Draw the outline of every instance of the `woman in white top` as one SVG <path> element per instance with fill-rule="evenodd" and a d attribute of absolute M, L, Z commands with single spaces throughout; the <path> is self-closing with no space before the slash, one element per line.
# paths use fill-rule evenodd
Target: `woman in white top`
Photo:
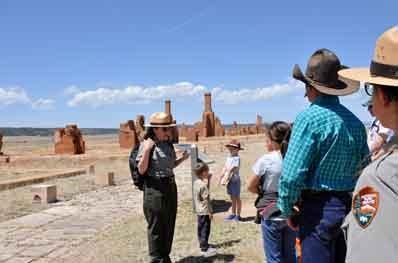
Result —
<path fill-rule="evenodd" d="M 380 156 L 384 154 L 383 146 L 389 143 L 394 136 L 394 130 L 384 127 L 376 117 L 368 129 L 368 136 L 367 140 L 370 151 L 372 154 L 372 159 L 376 159 Z M 375 117 L 373 110 L 373 103 L 371 99 L 369 101 L 361 105 L 368 107 L 367 108 L 372 117 Z"/>
<path fill-rule="evenodd" d="M 266 141 L 266 147 L 267 153 L 258 159 L 252 168 L 254 174 L 249 178 L 248 187 L 249 191 L 258 195 L 258 197 L 255 204 L 261 218 L 262 233 L 263 235 L 264 250 L 266 255 L 267 263 L 288 262 L 295 262 L 295 234 L 287 225 L 286 220 L 280 217 L 280 212 L 276 205 L 278 197 L 278 189 L 279 181 L 282 171 L 282 165 L 283 157 L 287 150 L 287 146 L 291 131 L 291 127 L 288 123 L 282 122 L 274 122 L 270 127 Z"/>

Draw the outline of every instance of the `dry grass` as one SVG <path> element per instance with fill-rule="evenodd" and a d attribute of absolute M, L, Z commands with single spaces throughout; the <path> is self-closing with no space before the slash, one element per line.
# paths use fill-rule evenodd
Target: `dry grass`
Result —
<path fill-rule="evenodd" d="M 210 238 L 210 243 L 217 248 L 218 255 L 209 259 L 205 259 L 199 255 L 199 252 L 196 229 L 196 217 L 192 212 L 190 201 L 185 201 L 180 203 L 177 219 L 172 255 L 171 255 L 173 262 L 183 263 L 194 262 L 263 262 L 264 258 L 263 254 L 260 228 L 252 222 L 242 223 L 223 222 L 217 219 L 213 221 Z M 82 250 L 91 252 L 84 257 L 84 262 L 96 262 L 100 263 L 113 262 L 148 262 L 147 253 L 146 224 L 142 215 L 138 215 L 130 218 L 122 223 L 115 225 L 108 231 L 99 235 L 96 239 L 82 249 Z"/>
<path fill-rule="evenodd" d="M 254 224 L 251 220 L 239 223 L 229 222 L 224 222 L 225 210 L 221 209 L 215 216 L 212 225 L 210 241 L 217 249 L 218 255 L 209 259 L 205 259 L 199 256 L 199 251 L 196 228 L 196 217 L 192 212 L 190 196 L 186 196 L 179 203 L 173 247 L 171 256 L 173 261 L 178 263 L 203 262 L 264 262 L 264 255 L 259 225 Z M 81 249 L 82 262 L 96 262 L 100 263 L 111 262 L 148 262 L 147 251 L 146 222 L 141 212 L 115 225 L 110 229 L 100 234 L 92 241 Z M 251 167 L 253 163 L 263 152 L 262 142 L 246 144 L 246 150 L 241 152 L 242 164 L 241 170 L 242 182 L 242 199 L 244 203 L 243 217 L 250 219 L 254 214 L 253 203 L 255 197 L 246 191 L 246 178 L 251 172 Z M 228 197 L 225 192 L 225 188 L 218 186 L 213 182 L 211 187 L 212 199 L 219 204 L 228 204 Z M 217 162 L 210 168 L 215 175 L 221 170 L 226 153 L 217 153 L 213 151 L 209 153 Z"/>
<path fill-rule="evenodd" d="M 210 242 L 216 246 L 219 253 L 216 257 L 206 260 L 199 257 L 196 227 L 196 218 L 191 209 L 191 199 L 184 192 L 190 189 L 189 185 L 190 179 L 182 183 L 186 187 L 180 187 L 181 200 L 180 200 L 172 255 L 173 261 L 181 263 L 194 262 L 264 262 L 260 230 L 259 226 L 252 222 L 238 223 L 224 223 L 223 218 L 226 213 L 221 213 L 215 216 L 212 227 Z M 85 139 L 88 147 L 87 154 L 80 156 L 52 156 L 52 143 L 50 139 L 40 139 L 36 145 L 30 138 L 22 139 L 9 143 L 4 150 L 18 160 L 7 167 L 0 167 L 0 180 L 15 176 L 22 177 L 36 172 L 49 171 L 70 168 L 85 168 L 92 163 L 96 163 L 96 173 L 115 172 L 117 184 L 130 179 L 127 161 L 128 151 L 119 150 L 116 135 L 106 136 L 92 136 Z M 81 250 L 81 262 L 147 262 L 147 251 L 146 224 L 141 211 L 131 212 L 135 215 L 121 221 L 110 229 L 100 234 L 91 242 L 84 247 L 75 248 Z M 32 204 L 32 197 L 29 186 L 12 190 L 0 192 L 0 221 L 20 216 L 48 208 L 51 205 Z M 246 191 L 245 181 L 247 176 L 251 174 L 251 167 L 255 160 L 264 152 L 263 137 L 240 137 L 245 150 L 241 152 L 242 164 L 241 170 L 242 182 L 242 198 L 245 204 L 246 216 L 255 215 L 252 210 L 253 196 Z M 53 180 L 49 183 L 56 183 L 58 190 L 59 200 L 70 200 L 74 195 L 97 189 L 94 183 L 94 179 L 89 174 L 80 176 Z M 224 163 L 227 152 L 223 146 L 229 138 L 218 139 L 198 143 L 199 149 L 207 152 L 216 162 L 211 168 L 212 172 L 217 176 Z M 223 188 L 212 184 L 211 189 L 213 200 L 229 200 Z"/>

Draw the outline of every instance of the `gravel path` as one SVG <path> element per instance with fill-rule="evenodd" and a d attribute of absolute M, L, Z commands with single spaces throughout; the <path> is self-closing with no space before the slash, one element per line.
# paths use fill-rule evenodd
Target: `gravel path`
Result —
<path fill-rule="evenodd" d="M 0 223 L 0 262 L 65 262 L 74 258 L 75 248 L 80 246 L 92 239 L 97 234 L 107 229 L 119 221 L 136 213 L 142 213 L 142 192 L 134 189 L 130 180 L 125 180 L 120 185 L 108 187 L 75 196 L 71 201 L 62 202 L 51 208 L 43 211 Z M 178 182 L 180 198 L 185 198 L 190 191 L 191 183 L 189 162 L 176 169 L 176 175 Z"/>

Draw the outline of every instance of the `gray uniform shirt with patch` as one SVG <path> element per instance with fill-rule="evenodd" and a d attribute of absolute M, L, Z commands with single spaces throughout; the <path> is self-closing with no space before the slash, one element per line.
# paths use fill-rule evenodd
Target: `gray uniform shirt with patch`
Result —
<path fill-rule="evenodd" d="M 159 142 L 155 145 L 149 166 L 147 172 L 147 176 L 153 176 L 163 178 L 170 177 L 174 177 L 173 169 L 175 168 L 176 154 L 174 148 L 172 144 L 167 142 Z M 142 156 L 143 147 L 143 143 L 141 143 L 138 153 L 137 158 L 138 162 Z"/>
<path fill-rule="evenodd" d="M 354 193 L 354 205 L 358 192 L 369 187 L 378 193 L 378 207 L 371 217 L 371 221 L 366 218 L 366 213 L 354 213 L 355 205 L 345 220 L 343 228 L 346 232 L 347 242 L 347 251 L 346 262 L 351 263 L 398 262 L 398 149 L 396 148 L 372 163 L 364 170 L 357 183 Z M 362 200 L 362 211 L 374 211 L 374 198 L 368 198 L 365 196 Z M 372 207 L 367 206 L 369 203 Z"/>

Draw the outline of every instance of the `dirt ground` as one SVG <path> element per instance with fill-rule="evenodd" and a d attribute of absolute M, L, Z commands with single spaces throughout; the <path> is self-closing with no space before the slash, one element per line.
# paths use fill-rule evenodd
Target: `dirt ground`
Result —
<path fill-rule="evenodd" d="M 251 173 L 251 167 L 257 158 L 264 154 L 264 136 L 258 136 L 239 137 L 245 150 L 241 152 L 242 164 L 241 170 L 242 182 L 242 198 L 244 205 L 243 213 L 244 222 L 239 223 L 223 222 L 230 204 L 224 188 L 213 183 L 211 187 L 212 198 L 217 206 L 222 208 L 214 217 L 210 241 L 218 250 L 218 256 L 205 260 L 199 256 L 196 228 L 196 218 L 192 211 L 191 205 L 192 201 L 189 193 L 180 195 L 178 217 L 172 255 L 173 262 L 264 262 L 260 227 L 252 222 L 253 217 L 255 212 L 253 208 L 254 196 L 246 191 L 246 179 Z M 86 137 L 87 153 L 79 156 L 57 156 L 52 154 L 52 138 L 21 137 L 5 138 L 4 153 L 11 155 L 11 164 L 0 166 L 0 181 L 11 179 L 22 178 L 32 175 L 50 174 L 65 169 L 83 168 L 88 169 L 89 164 L 95 164 L 95 173 L 105 173 L 111 171 L 115 173 L 116 184 L 123 184 L 130 179 L 127 159 L 129 150 L 120 150 L 116 135 Z M 146 224 L 140 210 L 133 216 L 123 219 L 105 232 L 99 234 L 87 244 L 79 249 L 83 250 L 81 262 L 147 262 Z M 57 204 L 48 205 L 33 203 L 29 185 L 28 186 L 0 192 L 0 222 L 6 220 L 46 209 Z M 70 200 L 76 195 L 98 189 L 91 175 L 87 174 L 74 177 L 58 179 L 49 182 L 57 184 L 58 198 L 60 202 Z M 216 177 L 222 168 L 227 152 L 224 145 L 231 138 L 215 138 L 197 143 L 199 150 L 207 153 L 215 162 L 210 168 Z M 189 180 L 183 183 L 190 184 Z"/>
<path fill-rule="evenodd" d="M 246 181 L 251 172 L 251 167 L 255 160 L 264 153 L 263 139 L 259 138 L 255 140 L 250 140 L 244 144 L 245 150 L 241 152 L 242 164 L 241 171 L 243 208 L 242 212 L 243 222 L 237 223 L 224 221 L 224 217 L 228 214 L 230 203 L 224 187 L 218 185 L 214 179 L 211 186 L 211 194 L 214 205 L 218 208 L 213 220 L 210 238 L 210 243 L 219 251 L 216 256 L 206 259 L 200 256 L 197 239 L 196 218 L 192 210 L 192 202 L 190 196 L 183 197 L 179 202 L 173 250 L 171 255 L 173 262 L 183 263 L 206 262 L 264 262 L 264 255 L 262 243 L 260 226 L 253 222 L 255 211 L 253 205 L 255 197 L 246 190 Z M 147 251 L 146 223 L 142 213 L 138 214 L 124 220 L 107 231 L 97 235 L 95 239 L 80 249 L 87 252 L 81 257 L 82 262 L 148 262 Z M 206 144 L 207 151 L 211 158 L 217 161 L 211 167 L 211 171 L 217 176 L 222 166 L 227 152 L 221 152 L 217 146 Z"/>

